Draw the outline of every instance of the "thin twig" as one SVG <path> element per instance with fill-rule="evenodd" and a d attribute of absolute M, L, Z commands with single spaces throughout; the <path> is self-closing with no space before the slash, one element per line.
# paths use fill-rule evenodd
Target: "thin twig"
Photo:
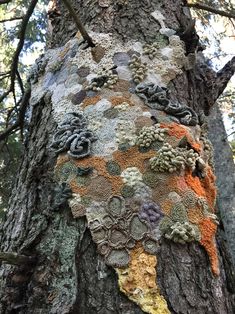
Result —
<path fill-rule="evenodd" d="M 6 72 L 5 74 L 0 75 L 0 80 L 3 80 L 10 76 L 10 72 Z"/>
<path fill-rule="evenodd" d="M 22 94 L 24 94 L 24 88 L 22 80 L 18 70 L 17 68 L 16 74 L 18 82 L 19 85 L 21 90 Z"/>
<path fill-rule="evenodd" d="M 87 42 L 90 47 L 94 47 L 95 46 L 91 38 L 84 27 L 77 14 L 73 8 L 69 0 L 62 0 L 70 13 L 74 20 L 82 36 Z"/>
<path fill-rule="evenodd" d="M 216 95 L 214 96 L 218 97 L 216 99 L 220 96 L 226 87 L 229 81 L 234 74 L 235 72 L 235 57 L 234 57 L 229 61 L 228 61 L 222 69 L 217 72 L 217 76 L 215 81 L 216 91 Z"/>
<path fill-rule="evenodd" d="M 17 20 L 22 20 L 23 18 L 23 16 L 19 16 L 21 17 L 14 17 L 2 20 L 0 20 L 0 23 L 3 23 Z"/>
<path fill-rule="evenodd" d="M 27 108 L 31 93 L 31 88 L 27 89 L 23 96 L 20 106 L 18 116 L 16 121 L 13 125 L 9 127 L 4 131 L 0 134 L 0 141 L 4 140 L 5 139 L 10 135 L 11 135 L 13 131 L 20 129 L 18 128 L 22 129 L 24 124 L 24 120 L 25 114 Z"/>
<path fill-rule="evenodd" d="M 38 1 L 39 0 L 32 0 L 24 17 L 22 21 L 21 28 L 19 34 L 19 41 L 16 50 L 14 54 L 13 60 L 11 66 L 11 83 L 10 88 L 13 92 L 14 90 L 15 78 L 17 69 L 18 69 L 19 56 L 23 47 L 25 38 L 26 29 L 30 18 Z"/>
<path fill-rule="evenodd" d="M 7 4 L 11 2 L 13 0 L 0 0 L 0 5 L 3 4 Z"/>
<path fill-rule="evenodd" d="M 19 74 L 18 69 L 19 57 L 21 52 L 24 45 L 26 31 L 29 20 L 33 12 L 38 0 L 32 0 L 28 7 L 27 11 L 22 21 L 21 27 L 19 33 L 19 41 L 15 52 L 12 61 L 10 73 L 10 78 L 11 80 L 9 89 L 0 96 L 0 102 L 2 101 L 12 92 L 14 97 L 15 105 L 16 110 L 20 104 L 19 113 L 16 122 L 12 126 L 8 127 L 5 131 L 0 134 L 0 141 L 8 137 L 11 133 L 19 128 L 23 129 L 22 128 L 24 124 L 24 118 L 25 112 L 27 107 L 31 92 L 30 88 L 24 93 L 23 83 Z M 16 101 L 15 88 L 15 83 L 16 75 L 23 95 L 19 102 Z M 0 0 L 0 4 L 3 2 Z"/>
<path fill-rule="evenodd" d="M 235 134 L 235 131 L 231 132 L 230 134 L 228 134 L 226 138 L 227 138 L 232 135 Z"/>
<path fill-rule="evenodd" d="M 216 14 L 230 18 L 231 18 L 235 19 L 235 13 L 231 12 L 225 12 L 227 11 L 217 9 L 208 5 L 204 4 L 200 2 L 196 3 L 187 3 L 187 6 L 190 7 L 197 9 L 199 9 Z"/>
<path fill-rule="evenodd" d="M 0 96 L 0 103 L 10 94 L 12 90 L 10 89 L 5 92 Z"/>
<path fill-rule="evenodd" d="M 6 76 L 5 75 L 10 73 L 10 71 L 6 71 L 8 72 L 4 72 L 0 73 L 0 77 L 2 76 Z"/>

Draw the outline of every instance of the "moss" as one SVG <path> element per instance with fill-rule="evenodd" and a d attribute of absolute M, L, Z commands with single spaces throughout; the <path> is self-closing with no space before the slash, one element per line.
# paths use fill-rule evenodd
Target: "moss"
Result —
<path fill-rule="evenodd" d="M 134 191 L 133 187 L 132 187 L 128 185 L 124 185 L 121 190 L 121 194 L 124 198 L 128 198 L 133 196 L 134 195 Z"/>
<path fill-rule="evenodd" d="M 114 161 L 108 161 L 106 165 L 107 170 L 109 173 L 109 174 L 114 176 L 122 174 L 121 173 L 121 169 L 119 165 Z"/>

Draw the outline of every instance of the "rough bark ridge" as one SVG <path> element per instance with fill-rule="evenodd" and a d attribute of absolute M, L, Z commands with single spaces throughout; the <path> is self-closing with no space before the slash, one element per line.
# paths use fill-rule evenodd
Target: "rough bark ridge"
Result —
<path fill-rule="evenodd" d="M 45 75 L 34 82 L 31 101 L 33 107 L 31 125 L 29 129 L 24 158 L 17 179 L 7 218 L 1 231 L 1 251 L 14 251 L 27 255 L 36 255 L 38 259 L 35 264 L 23 267 L 1 266 L 1 313 L 106 313 L 138 314 L 144 312 L 136 304 L 128 299 L 118 288 L 117 275 L 113 269 L 105 264 L 103 257 L 97 253 L 97 248 L 92 239 L 84 218 L 73 219 L 62 190 L 57 199 L 55 189 L 59 187 L 52 177 L 56 156 L 49 148 L 56 125 L 60 124 L 64 112 L 77 111 L 80 105 L 87 109 L 89 115 L 89 104 L 96 104 L 100 98 L 124 95 L 128 101 L 134 98 L 134 103 L 143 108 L 143 102 L 135 95 L 130 96 L 128 88 L 134 88 L 133 81 L 130 85 L 121 79 L 113 90 L 106 90 L 102 97 L 93 90 L 84 91 L 83 86 L 89 73 L 92 62 L 86 67 L 76 63 L 77 54 L 86 57 L 86 53 L 79 48 L 76 38 L 61 48 L 76 32 L 72 21 L 64 7 L 59 4 L 56 16 L 52 24 L 54 28 L 54 37 L 51 47 L 61 47 L 48 52 L 44 60 L 48 63 Z M 163 297 L 167 300 L 169 312 L 148 312 L 156 313 L 233 313 L 233 300 L 224 269 L 223 259 L 219 255 L 220 275 L 215 278 L 210 269 L 208 257 L 205 251 L 197 242 L 182 245 L 163 239 L 157 254 L 157 284 Z M 107 33 L 113 31 L 115 40 L 125 47 L 129 39 L 150 43 L 154 41 L 162 21 L 170 28 L 182 33 L 190 23 L 190 16 L 187 9 L 183 7 L 184 1 L 123 1 L 101 1 L 84 0 L 72 2 L 90 31 Z M 206 91 L 208 75 L 199 67 L 189 64 L 188 70 L 172 78 L 166 78 L 170 90 L 169 101 L 186 104 L 197 111 L 208 110 Z M 98 64 L 105 52 L 96 48 L 93 52 L 93 57 Z M 167 19 L 155 18 L 150 14 L 158 9 Z M 106 108 L 107 119 L 111 119 L 118 113 Z M 109 105 L 106 100 L 97 110 Z M 117 60 L 119 64 L 126 61 L 121 58 Z M 86 166 L 80 167 L 80 171 L 86 171 Z M 46 94 L 47 89 L 51 91 L 52 96 Z M 61 164 L 68 157 L 62 156 Z M 64 171 L 62 176 L 68 176 L 68 172 Z M 213 76 L 214 71 L 206 70 Z M 126 71 L 119 75 L 127 76 Z M 104 144 L 103 150 L 107 149 Z"/>

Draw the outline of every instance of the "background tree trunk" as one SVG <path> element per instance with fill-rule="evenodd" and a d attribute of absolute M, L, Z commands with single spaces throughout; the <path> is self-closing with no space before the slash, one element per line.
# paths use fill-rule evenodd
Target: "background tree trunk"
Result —
<path fill-rule="evenodd" d="M 1 263 L 1 313 L 79 313 L 83 314 L 104 313 L 144 313 L 141 308 L 120 291 L 118 284 L 118 276 L 114 269 L 106 264 L 103 257 L 98 254 L 85 218 L 74 218 L 67 203 L 63 198 L 60 204 L 55 195 L 55 190 L 58 186 L 53 175 L 57 155 L 49 148 L 58 123 L 62 121 L 65 112 L 77 111 L 84 98 L 80 86 L 85 84 L 85 78 L 89 73 L 86 68 L 76 64 L 76 55 L 83 53 L 76 38 L 69 41 L 77 32 L 72 19 L 65 7 L 59 2 L 52 21 L 53 31 L 51 45 L 44 58 L 46 68 L 45 73 L 34 81 L 31 100 L 31 116 L 23 158 L 12 195 L 6 221 L 1 230 L 1 250 L 5 252 L 14 252 L 37 257 L 36 262 L 19 266 L 12 266 Z M 225 248 L 221 249 L 222 255 L 218 251 L 220 270 L 220 276 L 215 276 L 211 271 L 208 257 L 204 249 L 196 242 L 181 245 L 162 238 L 160 250 L 157 255 L 157 283 L 161 294 L 167 302 L 168 311 L 159 309 L 152 313 L 234 313 L 234 294 L 231 274 L 225 270 L 223 258 L 227 258 Z M 111 45 L 114 38 L 124 49 L 130 40 L 152 44 L 164 22 L 166 27 L 183 33 L 191 23 L 191 17 L 183 1 L 175 0 L 162 1 L 108 0 L 98 1 L 82 0 L 73 2 L 74 7 L 91 33 L 92 38 L 99 43 L 100 38 L 97 33 L 110 33 Z M 171 90 L 170 100 L 185 103 L 199 113 L 203 111 L 208 112 L 211 103 L 208 76 L 213 79 L 214 72 L 207 68 L 203 60 L 194 65 L 190 64 L 188 70 L 183 69 L 171 78 L 167 87 Z M 135 88 L 133 81 L 126 90 L 127 81 L 124 85 L 120 83 L 107 93 L 111 97 L 113 92 L 127 98 L 129 92 L 128 88 Z M 102 49 L 102 45 L 97 44 L 92 53 L 93 58 L 99 63 L 105 53 Z M 194 40 L 189 41 L 186 37 L 187 53 L 194 53 Z M 154 18 L 151 13 L 157 10 L 164 16 L 165 20 L 158 16 Z M 89 92 L 94 98 L 98 95 L 91 91 Z M 136 95 L 137 106 L 141 102 Z"/>
<path fill-rule="evenodd" d="M 212 111 L 210 115 L 209 124 L 209 136 L 214 147 L 215 172 L 217 177 L 218 197 L 217 204 L 223 225 L 226 236 L 233 259 L 233 263 L 235 263 L 235 245 L 234 241 L 235 233 L 234 223 L 235 209 L 235 197 L 234 193 L 235 181 L 235 168 L 232 151 L 228 143 L 227 136 L 223 123 L 222 115 L 218 107 L 219 106 L 215 106 Z"/>

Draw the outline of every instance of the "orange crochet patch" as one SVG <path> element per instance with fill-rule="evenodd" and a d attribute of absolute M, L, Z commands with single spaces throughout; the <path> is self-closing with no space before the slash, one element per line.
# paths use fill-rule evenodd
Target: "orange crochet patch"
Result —
<path fill-rule="evenodd" d="M 194 224 L 198 224 L 203 218 L 204 217 L 202 211 L 199 207 L 194 207 L 196 208 L 191 208 L 187 210 L 187 215 L 190 222 Z"/>
<path fill-rule="evenodd" d="M 110 175 L 107 170 L 106 165 L 106 161 L 104 158 L 100 157 L 93 156 L 89 156 L 84 159 L 75 160 L 74 163 L 79 167 L 93 167 L 96 172 L 97 170 L 97 174 L 106 178 L 110 182 L 112 186 L 112 190 L 113 194 L 120 194 L 120 191 L 123 185 L 122 177 L 118 176 Z"/>
<path fill-rule="evenodd" d="M 188 187 L 188 186 L 185 181 L 185 178 L 181 176 L 179 176 L 177 181 L 177 185 L 178 187 L 181 192 L 187 189 Z"/>
<path fill-rule="evenodd" d="M 69 161 L 70 159 L 68 155 L 69 154 L 63 153 L 65 154 L 61 154 L 58 156 L 55 168 L 60 166 Z"/>
<path fill-rule="evenodd" d="M 169 200 L 164 200 L 166 201 L 160 202 L 161 208 L 164 214 L 169 215 L 170 215 L 172 207 L 173 207 L 173 203 Z"/>
<path fill-rule="evenodd" d="M 185 180 L 188 186 L 199 196 L 206 197 L 206 193 L 198 176 L 193 176 L 191 170 L 186 170 L 185 175 Z"/>
<path fill-rule="evenodd" d="M 119 164 L 122 170 L 123 170 L 129 167 L 136 167 L 143 173 L 144 171 L 147 167 L 147 160 L 148 160 L 156 155 L 156 152 L 152 150 L 149 151 L 144 153 L 139 152 L 137 146 L 133 146 L 126 151 L 119 151 L 119 150 L 114 152 L 113 155 L 114 160 Z"/>
<path fill-rule="evenodd" d="M 211 167 L 208 166 L 207 170 L 207 174 L 206 174 L 205 178 L 202 179 L 202 185 L 206 193 L 206 197 L 209 205 L 211 208 L 212 209 L 214 209 L 216 196 L 217 193 L 215 183 L 216 178 L 212 171 Z"/>
<path fill-rule="evenodd" d="M 192 175 L 191 170 L 187 170 L 185 174 L 185 180 L 188 186 L 199 196 L 201 196 L 207 199 L 209 205 L 213 210 L 216 196 L 215 177 L 210 167 L 208 167 L 207 170 L 207 174 L 204 179 L 199 179 L 199 177 L 195 176 Z"/>
<path fill-rule="evenodd" d="M 216 224 L 209 218 L 205 218 L 199 222 L 199 228 L 201 232 L 201 238 L 200 242 L 207 252 L 209 256 L 210 261 L 212 270 L 214 274 L 219 275 L 219 264 L 218 259 L 217 250 L 215 242 L 215 235 L 217 228 Z"/>
<path fill-rule="evenodd" d="M 87 187 L 82 186 L 78 186 L 78 185 L 75 179 L 74 179 L 70 181 L 69 184 L 70 187 L 73 193 L 76 193 L 80 195 L 81 196 L 83 196 L 87 194 L 88 193 L 87 188 Z"/>
<path fill-rule="evenodd" d="M 98 95 L 93 97 L 88 97 L 83 101 L 81 106 L 83 109 L 88 106 L 91 105 L 95 105 L 97 102 L 101 100 L 101 97 L 102 96 Z"/>
<path fill-rule="evenodd" d="M 115 106 L 120 105 L 125 102 L 129 104 L 131 106 L 133 106 L 133 104 L 130 100 L 129 98 L 120 96 L 113 96 L 109 98 L 111 99 L 110 100 L 112 104 L 112 106 Z"/>
<path fill-rule="evenodd" d="M 200 143 L 195 142 L 192 137 L 189 133 L 187 129 L 185 127 L 174 122 L 172 123 L 161 123 L 160 126 L 162 128 L 168 128 L 168 134 L 171 136 L 173 136 L 179 139 L 183 138 L 185 135 L 187 138 L 187 140 L 188 142 L 195 151 L 200 152 L 202 148 Z"/>
<path fill-rule="evenodd" d="M 182 178 L 176 175 L 169 175 L 166 183 L 167 185 L 170 189 L 170 191 L 180 192 L 181 191 L 180 184 L 180 179 Z"/>

